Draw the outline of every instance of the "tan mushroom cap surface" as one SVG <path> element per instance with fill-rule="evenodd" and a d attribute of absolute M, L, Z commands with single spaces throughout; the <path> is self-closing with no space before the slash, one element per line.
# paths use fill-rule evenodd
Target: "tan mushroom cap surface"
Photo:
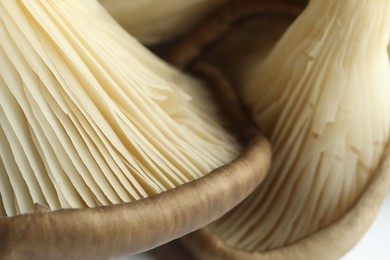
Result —
<path fill-rule="evenodd" d="M 0 257 L 11 259 L 31 259 L 84 258 L 103 259 L 147 250 L 208 224 L 239 203 L 261 182 L 269 164 L 270 154 L 268 143 L 257 132 L 247 138 L 253 141 L 244 149 L 227 130 L 203 83 L 181 73 L 157 58 L 124 31 L 95 0 L 76 1 L 44 0 L 0 1 L 0 196 Z M 261 168 L 253 164 L 255 154 L 260 157 Z"/>
<path fill-rule="evenodd" d="M 245 201 L 228 214 L 205 229 L 190 235 L 182 240 L 192 253 L 200 259 L 283 259 L 287 257 L 294 259 L 332 259 L 340 257 L 356 243 L 371 223 L 390 186 L 389 148 L 390 130 L 390 72 L 388 52 L 390 17 L 390 1 L 317 1 L 313 0 L 302 14 L 287 31 L 265 60 L 257 65 L 257 72 L 252 80 L 244 87 L 243 95 L 255 120 L 270 139 L 273 148 L 274 158 L 269 175 L 258 189 Z"/>

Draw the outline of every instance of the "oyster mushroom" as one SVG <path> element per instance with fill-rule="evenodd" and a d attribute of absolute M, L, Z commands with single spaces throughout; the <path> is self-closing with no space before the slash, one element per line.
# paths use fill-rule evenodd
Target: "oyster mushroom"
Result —
<path fill-rule="evenodd" d="M 202 83 L 177 71 L 150 53 L 120 27 L 95 0 L 18 0 L 0 2 L 0 215 L 0 258 L 13 259 L 39 259 L 78 258 L 105 259 L 146 250 L 183 235 L 209 223 L 240 202 L 261 182 L 269 161 L 269 149 L 266 141 L 254 132 L 242 138 L 253 140 L 233 163 L 228 163 L 239 155 L 241 148 L 237 140 L 222 127 L 223 123 Z M 251 158 L 260 153 L 263 159 L 263 167 L 256 166 Z"/>
<path fill-rule="evenodd" d="M 106 0 L 100 0 L 114 18 L 131 34 L 145 44 L 155 44 L 163 42 L 183 33 L 198 23 L 201 19 L 205 17 L 217 7 L 229 0 L 188 0 L 184 1 L 180 0 Z"/>
<path fill-rule="evenodd" d="M 284 35 L 268 56 L 259 66 L 256 76 L 243 89 L 243 95 L 253 117 L 273 145 L 274 159 L 270 172 L 260 187 L 245 201 L 225 216 L 206 228 L 183 239 L 183 243 L 198 258 L 227 259 L 332 259 L 339 258 L 356 243 L 372 221 L 390 185 L 390 105 L 388 101 L 390 94 L 390 65 L 387 51 L 390 31 L 390 1 L 360 1 L 312 0 L 305 10 Z"/>

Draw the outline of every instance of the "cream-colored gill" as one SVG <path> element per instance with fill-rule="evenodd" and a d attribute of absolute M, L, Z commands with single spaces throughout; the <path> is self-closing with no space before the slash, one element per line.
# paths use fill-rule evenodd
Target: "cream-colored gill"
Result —
<path fill-rule="evenodd" d="M 117 24 L 96 1 L 19 0 L 15 1 L 0 1 L 0 118 L 0 135 L 1 147 L 0 182 L 1 206 L 8 216 L 32 211 L 34 203 L 46 205 L 52 209 L 75 207 L 91 207 L 137 200 L 172 188 L 200 177 L 234 158 L 239 150 L 237 143 L 222 127 L 222 123 L 201 83 L 182 74 L 158 59 L 124 31 Z"/>
<path fill-rule="evenodd" d="M 213 230 L 232 247 L 251 251 L 275 249 L 295 242 L 329 224 L 343 215 L 353 204 L 365 188 L 377 166 L 384 149 L 390 138 L 390 66 L 387 52 L 390 30 L 390 1 L 312 0 L 306 9 L 288 30 L 266 59 L 259 67 L 256 75 L 244 90 L 245 99 L 257 124 L 270 139 L 273 148 L 274 158 L 269 175 L 253 195 L 232 212 L 211 226 Z"/>

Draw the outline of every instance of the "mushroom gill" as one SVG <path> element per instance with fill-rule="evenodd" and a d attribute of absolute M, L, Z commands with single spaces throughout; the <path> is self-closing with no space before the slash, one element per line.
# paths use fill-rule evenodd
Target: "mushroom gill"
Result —
<path fill-rule="evenodd" d="M 114 18 L 131 34 L 145 44 L 157 44 L 168 40 L 183 33 L 198 23 L 201 19 L 205 17 L 216 8 L 229 0 L 163 0 L 99 0 L 107 9 Z"/>
<path fill-rule="evenodd" d="M 171 189 L 200 177 L 235 158 L 240 149 L 235 139 L 227 133 L 200 82 L 182 74 L 155 57 L 122 29 L 95 0 L 67 0 L 16 0 L 12 1 L 0 1 L 0 204 L 0 216 L 12 216 L 33 211 L 36 203 L 46 206 L 51 209 L 92 207 L 134 201 Z"/>
<path fill-rule="evenodd" d="M 270 140 L 273 150 L 274 158 L 269 174 L 259 188 L 245 201 L 221 219 L 209 226 L 211 231 L 232 248 L 248 251 L 265 251 L 280 248 L 294 243 L 338 220 L 354 205 L 367 186 L 378 167 L 390 137 L 390 66 L 387 52 L 390 30 L 390 1 L 312 0 L 306 9 L 288 30 L 258 69 L 257 73 L 244 89 L 244 97 L 254 119 Z"/>

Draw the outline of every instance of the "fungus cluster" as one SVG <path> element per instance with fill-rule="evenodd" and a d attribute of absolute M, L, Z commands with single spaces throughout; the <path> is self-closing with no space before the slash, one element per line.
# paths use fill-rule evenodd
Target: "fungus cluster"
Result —
<path fill-rule="evenodd" d="M 111 258 L 147 250 L 205 226 L 220 217 L 254 191 L 245 201 L 209 226 L 182 239 L 184 245 L 197 257 L 204 259 L 310 259 L 339 257 L 354 245 L 372 220 L 390 185 L 390 0 L 312 0 L 275 45 L 274 43 L 286 26 L 301 10 L 305 0 L 251 0 L 233 1 L 183 39 L 167 54 L 167 59 L 178 67 L 196 72 L 209 82 L 204 82 L 183 73 L 161 60 L 139 43 L 172 45 L 168 41 L 186 32 L 227 0 L 65 0 L 0 0 L 0 258 L 56 259 L 69 257 L 90 259 Z M 259 128 L 272 144 L 273 160 L 268 174 L 260 186 L 270 162 L 270 145 L 259 133 Z M 235 92 L 222 74 L 240 86 Z M 267 32 L 269 38 L 262 39 L 253 31 Z M 211 84 L 219 102 L 205 88 Z M 257 126 L 248 121 L 243 105 Z M 269 21 L 279 16 L 278 21 L 269 27 Z M 225 104 L 217 110 L 213 102 Z"/>

